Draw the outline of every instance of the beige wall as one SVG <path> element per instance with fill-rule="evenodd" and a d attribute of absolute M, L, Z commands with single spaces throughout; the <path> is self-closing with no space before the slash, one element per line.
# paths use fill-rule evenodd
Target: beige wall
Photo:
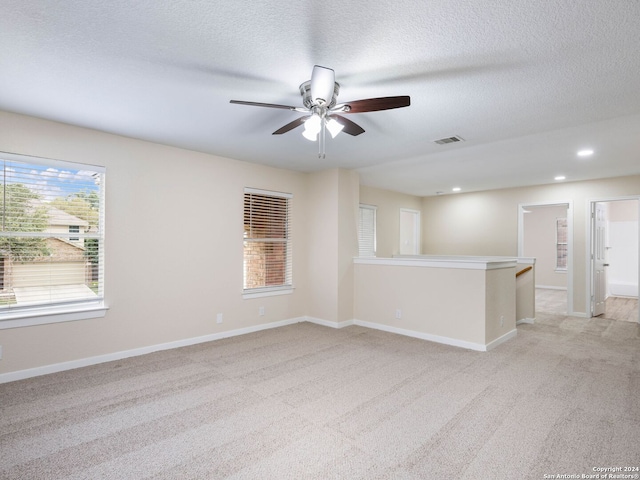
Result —
<path fill-rule="evenodd" d="M 498 269 L 485 271 L 485 344 L 491 343 L 516 328 L 516 268 L 510 268 Z"/>
<path fill-rule="evenodd" d="M 106 185 L 106 238 L 105 293 L 109 310 L 105 318 L 0 330 L 0 344 L 3 348 L 0 373 L 9 372 L 175 341 L 303 316 L 307 313 L 309 228 L 322 219 L 308 216 L 309 175 L 246 163 L 0 111 L 0 150 L 9 152 L 105 166 L 107 170 Z M 295 289 L 294 294 L 247 300 L 242 300 L 242 219 L 244 186 L 293 193 L 293 277 Z M 223 313 L 223 324 L 216 324 L 216 313 Z M 316 197 L 324 194 L 324 184 L 315 190 Z M 265 316 L 258 316 L 259 306 L 265 306 Z"/>
<path fill-rule="evenodd" d="M 553 206 L 527 206 L 526 209 L 529 213 L 524 214 L 523 237 L 523 256 L 536 258 L 536 285 L 543 286 L 567 289 L 567 271 L 556 271 L 556 224 L 557 218 L 567 218 L 567 206 Z"/>
<path fill-rule="evenodd" d="M 356 319 L 394 328 L 429 334 L 484 345 L 485 339 L 485 270 L 474 270 L 374 265 L 361 265 L 356 265 L 355 314 Z M 396 309 L 401 309 L 401 319 L 396 319 Z"/>
<path fill-rule="evenodd" d="M 341 322 L 353 319 L 353 258 L 358 255 L 357 236 L 357 228 L 359 185 L 359 178 L 356 172 L 340 169 L 333 169 L 309 175 L 309 193 L 307 230 L 309 276 L 308 315 L 317 319 L 332 322 Z"/>
<path fill-rule="evenodd" d="M 573 252 L 574 278 L 574 293 L 573 310 L 578 313 L 586 313 L 587 285 L 587 259 L 588 200 L 594 200 L 640 194 L 640 175 L 581 182 L 571 182 L 523 188 L 430 197 L 425 197 L 422 202 L 423 222 L 423 251 L 431 254 L 474 255 L 500 255 L 517 256 L 518 205 L 522 203 L 562 203 L 573 200 L 574 237 Z"/>
<path fill-rule="evenodd" d="M 439 337 L 442 342 L 452 341 L 466 342 L 482 347 L 515 330 L 515 267 L 504 268 L 491 270 L 411 265 L 393 265 L 369 263 L 356 263 L 355 268 L 355 303 L 354 316 L 357 321 L 375 324 L 376 328 L 387 328 L 391 331 L 404 330 L 418 336 L 422 334 Z"/>
<path fill-rule="evenodd" d="M 338 265 L 338 311 L 337 322 L 352 321 L 354 310 L 354 268 L 353 259 L 358 256 L 358 224 L 359 202 L 359 175 L 354 171 L 340 169 L 338 179 L 339 193 L 339 203 L 337 212 L 338 218 L 338 225 L 339 247 L 337 259 Z"/>
<path fill-rule="evenodd" d="M 360 203 L 378 206 L 376 213 L 376 240 L 377 244 L 376 257 L 391 257 L 399 253 L 400 241 L 400 209 L 405 208 L 421 211 L 422 207 L 422 199 L 418 197 L 372 187 L 360 186 Z"/>

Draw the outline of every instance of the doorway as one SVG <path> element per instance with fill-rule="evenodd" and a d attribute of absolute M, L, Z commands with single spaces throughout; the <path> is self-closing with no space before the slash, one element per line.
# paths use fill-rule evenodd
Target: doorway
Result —
<path fill-rule="evenodd" d="M 638 286 L 640 282 L 640 228 L 639 224 L 640 212 L 640 196 L 594 200 L 590 201 L 590 231 L 588 255 L 590 293 L 587 306 L 591 316 L 599 316 L 603 318 L 640 323 L 640 312 L 638 308 Z"/>
<path fill-rule="evenodd" d="M 520 204 L 518 220 L 518 257 L 532 257 L 536 259 L 535 268 L 536 290 L 535 308 L 537 312 L 561 315 L 574 315 L 573 298 L 573 210 L 571 201 L 565 202 L 547 202 Z"/>

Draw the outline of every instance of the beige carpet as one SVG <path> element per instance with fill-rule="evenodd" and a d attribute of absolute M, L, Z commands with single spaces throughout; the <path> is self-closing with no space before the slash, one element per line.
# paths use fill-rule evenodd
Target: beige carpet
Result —
<path fill-rule="evenodd" d="M 306 323 L 7 384 L 0 385 L 0 478 L 5 479 L 322 479 L 543 479 L 545 474 L 594 474 L 593 467 L 640 466 L 640 327 L 633 323 L 541 315 L 536 324 L 520 326 L 516 338 L 485 354 L 357 327 L 336 330 Z"/>

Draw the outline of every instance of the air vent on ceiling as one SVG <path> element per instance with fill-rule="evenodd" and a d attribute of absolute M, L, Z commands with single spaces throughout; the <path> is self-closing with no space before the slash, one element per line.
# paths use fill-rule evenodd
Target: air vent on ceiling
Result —
<path fill-rule="evenodd" d="M 458 136 L 454 136 L 450 137 L 444 138 L 437 140 L 435 140 L 434 143 L 441 145 L 459 142 L 464 141 L 464 139 Z"/>

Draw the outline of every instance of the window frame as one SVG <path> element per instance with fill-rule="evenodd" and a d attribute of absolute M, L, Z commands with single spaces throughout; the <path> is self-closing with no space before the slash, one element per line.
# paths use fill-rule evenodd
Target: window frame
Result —
<path fill-rule="evenodd" d="M 289 193 L 268 190 L 245 187 L 243 194 L 243 278 L 242 293 L 243 299 L 257 298 L 270 296 L 290 294 L 294 292 L 293 279 L 293 257 L 292 253 L 293 249 L 292 234 L 292 204 L 293 194 Z M 285 237 L 283 242 L 281 239 L 265 239 L 257 237 L 252 239 L 246 236 L 246 227 L 245 220 L 247 195 L 252 195 L 266 197 L 270 197 L 286 200 Z M 284 281 L 282 284 L 246 288 L 247 264 L 247 259 L 246 252 L 247 242 L 274 243 L 280 243 L 285 245 L 285 262 L 283 271 Z"/>
<path fill-rule="evenodd" d="M 105 302 L 104 290 L 105 276 L 104 230 L 105 220 L 105 186 L 106 168 L 102 166 L 33 156 L 9 152 L 0 151 L 0 161 L 16 162 L 29 165 L 68 170 L 87 170 L 100 175 L 100 181 L 98 215 L 98 232 L 94 236 L 99 239 L 101 247 L 99 270 L 99 295 L 94 299 L 56 303 L 34 305 L 16 309 L 9 309 L 0 311 L 0 330 L 5 329 L 72 321 L 104 317 L 108 308 Z"/>

